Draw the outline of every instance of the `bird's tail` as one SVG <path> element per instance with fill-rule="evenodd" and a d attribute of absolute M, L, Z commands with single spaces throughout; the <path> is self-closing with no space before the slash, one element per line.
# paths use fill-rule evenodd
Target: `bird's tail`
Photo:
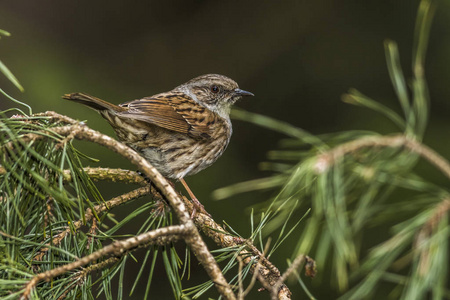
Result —
<path fill-rule="evenodd" d="M 105 110 L 117 112 L 124 111 L 127 109 L 108 102 L 90 95 L 82 93 L 73 93 L 71 94 L 66 94 L 61 98 L 79 103 L 80 103 L 98 111 L 105 111 Z"/>

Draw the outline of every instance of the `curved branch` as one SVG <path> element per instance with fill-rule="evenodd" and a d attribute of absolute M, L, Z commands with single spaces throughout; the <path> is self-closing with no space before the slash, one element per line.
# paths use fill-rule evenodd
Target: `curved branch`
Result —
<path fill-rule="evenodd" d="M 417 154 L 428 161 L 438 169 L 450 180 L 450 163 L 442 156 L 427 146 L 417 141 L 402 135 L 397 135 L 395 136 L 390 136 L 370 137 L 358 139 L 338 146 L 324 153 L 319 156 L 314 169 L 319 173 L 322 173 L 329 169 L 336 161 L 347 154 L 354 152 L 367 147 L 394 147 L 392 148 L 404 147 Z"/>

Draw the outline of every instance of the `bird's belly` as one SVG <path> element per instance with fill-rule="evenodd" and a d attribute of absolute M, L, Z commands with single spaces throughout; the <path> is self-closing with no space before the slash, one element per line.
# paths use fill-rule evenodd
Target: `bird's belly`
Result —
<path fill-rule="evenodd" d="M 223 153 L 228 143 L 227 140 L 221 141 L 215 140 L 209 141 L 197 140 L 183 136 L 179 137 L 175 135 L 172 141 L 167 141 L 158 147 L 149 147 L 137 149 L 145 159 L 147 159 L 160 173 L 166 177 L 179 179 L 189 175 L 195 174 L 213 164 Z"/>

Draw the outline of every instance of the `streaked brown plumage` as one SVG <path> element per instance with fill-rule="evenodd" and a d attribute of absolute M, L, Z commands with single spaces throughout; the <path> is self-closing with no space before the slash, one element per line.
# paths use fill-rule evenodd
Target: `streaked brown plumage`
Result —
<path fill-rule="evenodd" d="M 118 139 L 137 151 L 165 176 L 182 180 L 185 176 L 195 174 L 211 165 L 222 155 L 228 144 L 232 133 L 232 128 L 229 116 L 231 106 L 243 96 L 253 96 L 253 94 L 240 89 L 235 81 L 223 75 L 207 74 L 193 79 L 167 92 L 117 105 L 112 104 L 100 99 L 82 93 L 66 94 L 62 98 L 84 104 L 98 111 L 113 127 L 117 135 Z"/>

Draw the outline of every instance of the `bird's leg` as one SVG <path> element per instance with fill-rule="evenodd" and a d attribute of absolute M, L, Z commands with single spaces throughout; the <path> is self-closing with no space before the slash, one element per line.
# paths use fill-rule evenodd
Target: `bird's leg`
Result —
<path fill-rule="evenodd" d="M 179 180 L 182 184 L 188 193 L 191 198 L 194 207 L 191 217 L 192 219 L 195 215 L 197 210 L 211 217 L 211 215 L 206 211 L 204 207 L 196 197 L 191 190 L 183 178 L 180 178 Z"/>

